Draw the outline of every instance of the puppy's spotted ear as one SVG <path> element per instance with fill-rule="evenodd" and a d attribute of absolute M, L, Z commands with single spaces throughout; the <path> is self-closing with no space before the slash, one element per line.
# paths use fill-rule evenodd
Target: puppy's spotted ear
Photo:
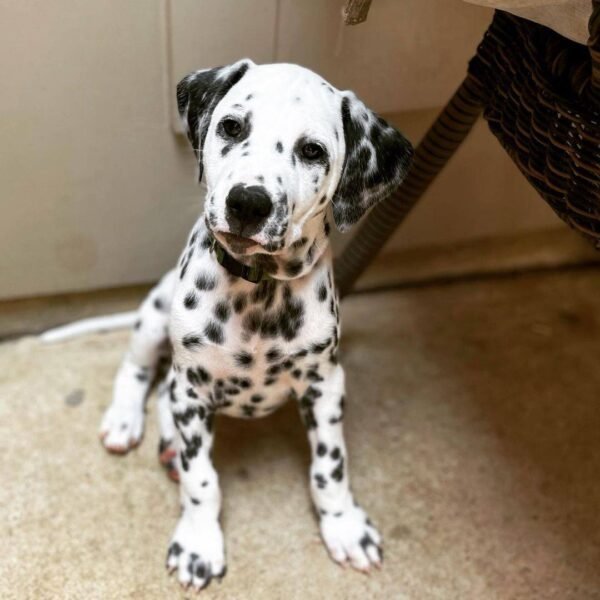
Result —
<path fill-rule="evenodd" d="M 339 183 L 332 200 L 334 221 L 340 231 L 346 231 L 362 217 L 368 209 L 394 191 L 404 178 L 411 162 L 413 151 L 411 144 L 405 137 L 376 114 L 367 108 L 352 92 L 342 92 L 341 110 L 346 150 L 344 163 Z"/>
<path fill-rule="evenodd" d="M 212 114 L 215 108 L 220 101 L 234 85 L 240 81 L 247 71 L 255 65 L 250 59 L 243 59 L 231 65 L 193 72 L 182 79 L 177 86 L 177 101 L 179 114 L 182 120 L 188 138 L 197 156 L 199 167 L 199 180 L 202 180 L 203 166 L 202 157 L 203 146 Z"/>

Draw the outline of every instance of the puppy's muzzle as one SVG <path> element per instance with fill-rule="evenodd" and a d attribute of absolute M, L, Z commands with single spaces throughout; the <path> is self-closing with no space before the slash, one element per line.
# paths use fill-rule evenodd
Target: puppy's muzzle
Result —
<path fill-rule="evenodd" d="M 258 232 L 269 216 L 273 208 L 273 204 L 271 199 L 265 188 L 261 186 L 251 186 L 247 187 L 241 184 L 237 184 L 231 189 L 226 199 L 226 219 L 231 233 L 245 237 L 248 237 Z"/>

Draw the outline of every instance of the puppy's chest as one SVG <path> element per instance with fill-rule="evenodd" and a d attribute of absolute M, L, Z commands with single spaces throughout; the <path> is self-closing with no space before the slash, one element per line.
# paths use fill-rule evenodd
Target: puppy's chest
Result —
<path fill-rule="evenodd" d="M 186 393 L 192 398 L 196 395 L 203 396 L 222 410 L 238 416 L 258 416 L 269 412 L 292 394 L 301 394 L 312 382 L 320 381 L 336 361 L 339 335 L 337 301 L 325 267 L 298 282 L 264 281 L 256 285 L 231 277 L 213 264 L 209 256 L 207 260 L 199 260 L 189 269 L 177 288 L 172 309 L 170 330 L 174 353 L 174 363 L 186 381 Z"/>

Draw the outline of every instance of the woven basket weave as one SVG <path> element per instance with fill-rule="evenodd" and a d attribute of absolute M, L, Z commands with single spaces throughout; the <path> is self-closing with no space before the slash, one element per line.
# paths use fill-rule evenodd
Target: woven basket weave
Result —
<path fill-rule="evenodd" d="M 492 23 L 469 66 L 468 74 L 416 148 L 412 165 L 402 185 L 389 197 L 373 208 L 335 263 L 336 277 L 342 295 L 349 293 L 356 281 L 417 203 L 465 139 L 482 111 L 492 131 L 529 181 L 561 218 L 600 247 L 600 0 L 593 0 L 590 4 L 590 37 L 587 47 L 567 40 L 549 29 L 526 20 L 497 11 Z"/>
<path fill-rule="evenodd" d="M 589 25 L 590 35 L 588 47 L 569 41 L 544 27 L 499 11 L 495 13 L 494 19 L 469 66 L 469 74 L 475 81 L 484 106 L 484 115 L 492 131 L 529 181 L 562 219 L 600 246 L 600 2 L 594 1 Z"/>

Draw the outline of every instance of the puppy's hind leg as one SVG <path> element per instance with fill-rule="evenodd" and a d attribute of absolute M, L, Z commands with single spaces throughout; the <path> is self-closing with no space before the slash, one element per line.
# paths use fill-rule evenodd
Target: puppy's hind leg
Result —
<path fill-rule="evenodd" d="M 172 373 L 160 383 L 158 387 L 157 410 L 159 425 L 160 438 L 158 451 L 160 464 L 165 468 L 170 479 L 177 482 L 179 481 L 179 474 L 176 464 L 177 451 L 176 446 L 176 429 L 170 404 L 172 392 L 173 373 Z"/>
<path fill-rule="evenodd" d="M 168 325 L 170 309 L 176 278 L 176 271 L 169 271 L 151 291 L 140 307 L 139 316 L 134 327 L 129 348 L 118 371 L 114 384 L 112 401 L 102 420 L 100 428 L 100 436 L 106 449 L 115 453 L 125 453 L 141 441 L 144 425 L 144 407 L 147 396 L 156 374 L 158 363 L 168 347 Z"/>

